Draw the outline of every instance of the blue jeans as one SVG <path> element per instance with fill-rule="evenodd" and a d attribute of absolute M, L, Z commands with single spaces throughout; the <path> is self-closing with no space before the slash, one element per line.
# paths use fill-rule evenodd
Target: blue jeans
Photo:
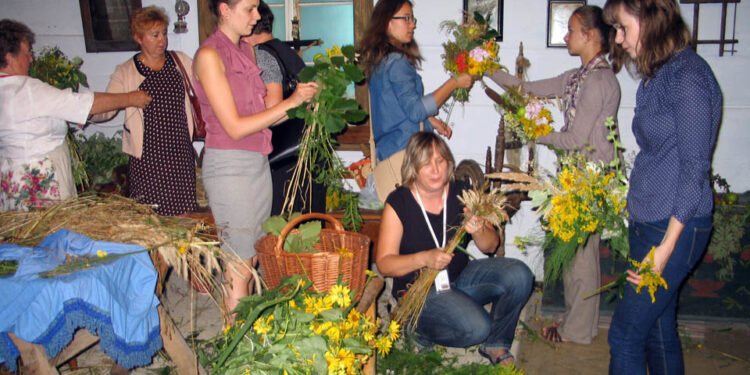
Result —
<path fill-rule="evenodd" d="M 681 285 L 703 256 L 710 237 L 712 217 L 692 218 L 686 223 L 677 243 L 663 271 L 662 275 L 667 283 L 669 289 L 659 288 L 655 295 L 655 303 L 651 303 L 651 297 L 644 288 L 638 295 L 633 287 L 624 287 L 624 295 L 617 305 L 610 327 L 608 339 L 611 357 L 609 369 L 609 374 L 646 375 L 646 365 L 651 375 L 667 374 L 671 375 L 684 374 L 684 366 L 680 340 L 677 331 L 676 310 Z M 660 244 L 666 231 L 669 219 L 648 223 L 631 222 L 629 233 L 631 259 L 641 260 L 646 256 L 652 247 Z"/>
<path fill-rule="evenodd" d="M 469 262 L 456 281 L 451 282 L 450 291 L 436 292 L 434 286 L 430 291 L 416 329 L 420 343 L 424 343 L 424 339 L 443 346 L 454 347 L 466 347 L 482 343 L 485 349 L 509 349 L 512 343 L 519 314 L 529 297 L 533 286 L 533 275 L 527 266 L 519 260 L 507 258 L 488 258 Z M 493 303 L 489 315 L 483 306 L 488 303 Z"/>

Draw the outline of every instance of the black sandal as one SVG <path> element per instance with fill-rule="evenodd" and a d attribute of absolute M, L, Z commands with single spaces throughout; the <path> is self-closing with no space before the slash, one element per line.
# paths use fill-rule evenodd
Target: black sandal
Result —
<path fill-rule="evenodd" d="M 478 353 L 485 358 L 489 360 L 492 365 L 496 365 L 501 364 L 501 363 L 509 358 L 513 358 L 515 362 L 515 359 L 511 352 L 508 350 L 506 353 L 502 354 L 496 358 L 492 358 L 490 354 L 486 352 L 483 348 L 479 348 Z"/>

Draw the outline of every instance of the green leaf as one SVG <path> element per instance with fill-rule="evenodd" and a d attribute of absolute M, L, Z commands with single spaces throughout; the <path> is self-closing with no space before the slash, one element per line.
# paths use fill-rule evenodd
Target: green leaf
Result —
<path fill-rule="evenodd" d="M 528 192 L 528 195 L 531 199 L 531 206 L 534 207 L 539 207 L 543 204 L 545 203 L 548 198 L 549 197 L 547 192 L 543 190 L 533 190 Z"/>
<path fill-rule="evenodd" d="M 348 111 L 355 110 L 359 108 L 359 105 L 357 101 L 353 99 L 343 99 L 336 102 L 333 107 L 335 110 L 344 111 Z"/>
<path fill-rule="evenodd" d="M 354 82 L 357 83 L 361 82 L 364 78 L 364 74 L 360 68 L 352 64 L 347 64 L 343 66 L 343 69 L 349 79 Z"/>
<path fill-rule="evenodd" d="M 349 123 L 353 123 L 354 124 L 358 123 L 362 121 L 368 116 L 367 112 L 363 110 L 357 109 L 358 110 L 351 111 L 347 111 L 344 115 L 345 120 Z"/>
<path fill-rule="evenodd" d="M 347 59 L 351 61 L 355 59 L 355 47 L 352 45 L 347 45 L 340 48 L 343 54 Z"/>
<path fill-rule="evenodd" d="M 279 216 L 272 216 L 263 222 L 261 226 L 263 231 L 266 233 L 270 233 L 276 235 L 280 235 L 282 229 L 286 226 L 287 222 L 283 217 Z"/>
<path fill-rule="evenodd" d="M 324 126 L 330 133 L 335 134 L 340 133 L 347 126 L 346 122 L 339 117 L 335 116 L 331 116 L 325 123 Z"/>
<path fill-rule="evenodd" d="M 337 56 L 332 56 L 330 59 L 332 64 L 337 67 L 340 67 L 346 63 L 345 57 L 340 55 L 335 55 Z"/>
<path fill-rule="evenodd" d="M 330 309 L 321 312 L 320 315 L 324 320 L 329 321 L 343 320 L 344 318 L 344 314 L 342 310 L 340 309 Z"/>
<path fill-rule="evenodd" d="M 317 73 L 316 69 L 308 66 L 308 67 L 303 68 L 303 70 L 297 75 L 299 80 L 302 82 L 308 82 L 313 81 Z"/>

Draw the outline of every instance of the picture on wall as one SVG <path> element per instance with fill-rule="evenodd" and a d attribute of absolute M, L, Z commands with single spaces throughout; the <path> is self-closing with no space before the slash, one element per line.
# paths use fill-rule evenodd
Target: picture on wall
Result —
<path fill-rule="evenodd" d="M 467 16 L 473 17 L 474 12 L 478 12 L 484 16 L 491 13 L 492 17 L 492 20 L 496 22 L 496 29 L 499 34 L 497 41 L 503 41 L 503 4 L 504 0 L 464 0 L 464 11 Z"/>
<path fill-rule="evenodd" d="M 79 0 L 81 13 L 86 51 L 90 53 L 95 52 L 134 51 L 140 48 L 132 38 L 129 29 L 130 16 L 134 10 L 141 8 L 141 0 Z"/>
<path fill-rule="evenodd" d="M 549 0 L 548 7 L 548 15 L 547 24 L 548 28 L 547 39 L 547 47 L 565 47 L 566 45 L 564 38 L 568 30 L 568 20 L 574 10 L 586 4 L 585 0 L 574 1 L 554 0 Z"/>

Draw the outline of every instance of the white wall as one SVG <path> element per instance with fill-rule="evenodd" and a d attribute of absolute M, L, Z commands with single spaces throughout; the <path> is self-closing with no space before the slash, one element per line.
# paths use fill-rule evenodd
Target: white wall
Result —
<path fill-rule="evenodd" d="M 746 21 L 750 10 L 750 2 L 744 1 L 737 6 L 736 38 L 742 42 L 736 46 L 739 52 L 718 57 L 718 45 L 701 45 L 698 51 L 711 65 L 724 92 L 724 115 L 713 160 L 714 171 L 726 178 L 734 190 L 742 192 L 750 189 L 750 132 L 747 125 L 750 115 L 750 23 Z M 47 45 L 57 45 L 69 56 L 81 56 L 84 60 L 83 70 L 87 75 L 92 90 L 101 91 L 105 89 L 110 76 L 116 65 L 132 57 L 133 52 L 104 53 L 86 54 L 78 1 L 70 0 L 53 1 L 45 0 L 0 0 L 3 18 L 11 18 L 26 23 L 37 35 L 37 49 Z M 501 44 L 501 62 L 513 69 L 520 41 L 524 43 L 524 54 L 532 62 L 528 74 L 531 80 L 546 78 L 580 65 L 580 59 L 568 55 L 565 48 L 546 48 L 547 0 L 505 0 L 504 40 Z M 484 94 L 480 84 L 476 84 L 471 93 L 471 102 L 462 107 L 455 107 L 451 121 L 454 125 L 454 135 L 449 144 L 458 160 L 472 158 L 483 164 L 487 147 L 494 147 L 499 117 L 490 101 Z M 441 21 L 460 18 L 463 0 L 413 0 L 415 4 L 414 12 L 419 21 L 416 36 L 425 59 L 421 72 L 427 91 L 433 91 L 448 78 L 441 65 L 442 42 L 448 37 L 438 29 Z M 514 236 L 532 234 L 538 230 L 535 226 L 536 221 L 529 207 L 525 207 L 514 219 L 507 229 L 507 251 L 510 256 L 524 259 L 534 270 L 537 277 L 541 278 L 541 260 L 538 248 L 523 254 L 511 246 Z M 622 90 L 622 100 L 618 118 L 626 153 L 638 151 L 630 127 L 632 121 L 636 87 L 639 82 L 622 71 L 618 77 Z M 198 46 L 197 13 L 196 0 L 187 0 L 191 8 L 187 18 L 189 32 L 185 34 L 174 34 L 169 26 L 170 49 L 181 50 L 192 56 Z M 703 5 L 700 10 L 700 39 L 718 39 L 720 20 L 720 5 Z M 176 19 L 173 0 L 142 0 L 143 6 L 156 5 L 166 8 L 172 24 Z M 554 155 L 543 146 L 539 146 L 537 152 L 540 165 L 544 168 L 553 169 Z M 104 126 L 97 125 L 90 127 L 88 131 L 103 131 L 110 134 L 119 129 L 123 121 L 122 114 Z M 692 22 L 692 5 L 681 5 L 689 27 Z M 559 111 L 553 111 L 558 128 L 563 124 Z M 730 6 L 730 17 L 727 21 L 729 36 L 731 32 L 733 6 Z M 602 6 L 606 0 L 588 0 L 589 4 Z M 358 160 L 358 155 L 346 155 L 346 160 Z M 488 85 L 498 90 L 494 83 L 488 81 Z"/>
<path fill-rule="evenodd" d="M 718 45 L 701 45 L 698 51 L 712 66 L 724 93 L 725 107 L 724 118 L 714 156 L 714 169 L 728 180 L 736 191 L 750 190 L 750 151 L 750 132 L 746 131 L 750 112 L 750 52 L 750 23 L 745 21 L 750 13 L 750 2 L 745 1 L 737 6 L 736 38 L 742 42 L 737 45 L 738 53 L 718 58 Z M 114 67 L 132 56 L 133 52 L 86 53 L 78 1 L 72 0 L 1 0 L 2 17 L 15 19 L 28 24 L 37 35 L 36 49 L 49 45 L 57 45 L 69 56 L 81 56 L 84 60 L 83 70 L 87 75 L 92 90 L 104 90 Z M 531 79 L 546 78 L 579 65 L 579 59 L 568 55 L 564 48 L 546 48 L 546 22 L 547 0 L 505 0 L 504 40 L 501 44 L 501 61 L 512 69 L 520 42 L 524 42 L 524 55 L 532 61 L 528 74 Z M 471 158 L 483 163 L 487 146 L 493 146 L 499 117 L 477 83 L 471 94 L 471 102 L 455 109 L 451 120 L 455 126 L 453 139 L 449 142 L 458 159 Z M 448 19 L 459 19 L 463 0 L 415 0 L 415 15 L 420 21 L 415 35 L 425 58 L 422 74 L 427 90 L 434 90 L 448 77 L 441 65 L 442 42 L 448 37 L 439 30 L 439 22 Z M 637 81 L 622 71 L 618 76 L 622 89 L 622 101 L 619 116 L 623 140 L 628 151 L 638 150 L 630 130 Z M 198 46 L 197 13 L 197 0 L 188 0 L 191 10 L 187 17 L 189 33 L 175 35 L 169 25 L 170 49 L 181 50 L 192 56 Z M 702 5 L 700 15 L 700 38 L 719 38 L 720 5 Z M 142 0 L 143 6 L 156 5 L 166 8 L 172 24 L 176 19 L 173 0 Z M 91 126 L 92 131 L 103 130 L 109 133 L 123 122 L 121 116 L 102 126 Z M 552 155 L 541 145 L 539 152 L 541 165 L 551 167 Z M 692 24 L 692 5 L 681 5 L 688 24 Z M 589 0 L 589 4 L 603 5 L 604 0 Z M 558 111 L 555 115 L 559 127 L 562 121 Z M 732 24 L 730 5 L 729 33 Z M 492 82 L 487 83 L 497 89 Z"/>

